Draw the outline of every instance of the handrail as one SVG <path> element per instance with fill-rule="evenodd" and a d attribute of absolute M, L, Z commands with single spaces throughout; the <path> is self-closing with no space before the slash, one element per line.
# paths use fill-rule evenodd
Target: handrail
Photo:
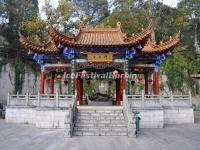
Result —
<path fill-rule="evenodd" d="M 74 103 L 74 98 L 75 100 L 74 95 L 63 95 L 65 94 L 60 95 L 57 91 L 55 94 L 42 94 L 38 93 L 37 95 L 30 95 L 27 91 L 26 94 L 21 95 L 17 94 L 10 95 L 12 94 L 8 93 L 7 102 L 7 106 L 28 106 L 45 107 L 70 107 L 68 106 Z"/>
<path fill-rule="evenodd" d="M 192 104 L 191 99 L 191 93 L 190 91 L 188 95 L 173 95 L 172 91 L 170 95 L 146 95 L 145 96 L 144 91 L 142 91 L 141 95 L 127 95 L 126 97 L 127 101 L 132 102 L 136 102 L 132 104 L 134 106 L 135 104 L 135 107 L 150 107 L 173 106 L 191 106 Z"/>

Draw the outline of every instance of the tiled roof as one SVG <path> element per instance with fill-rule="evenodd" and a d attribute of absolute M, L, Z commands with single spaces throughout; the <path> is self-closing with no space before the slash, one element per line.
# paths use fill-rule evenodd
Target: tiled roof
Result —
<path fill-rule="evenodd" d="M 149 41 L 144 47 L 141 52 L 142 53 L 148 54 L 149 53 L 163 53 L 167 51 L 172 51 L 178 44 L 180 40 L 179 38 L 180 36 L 180 31 L 176 36 L 172 38 L 171 36 L 170 39 L 170 40 L 164 43 L 162 42 L 158 45 Z"/>
<path fill-rule="evenodd" d="M 122 23 L 118 22 L 115 28 L 85 28 L 83 24 L 80 25 L 80 29 L 78 35 L 73 38 L 68 36 L 63 35 L 56 30 L 55 28 L 51 27 L 50 26 L 49 33 L 49 34 L 56 43 L 61 43 L 67 45 L 65 46 L 84 47 L 128 47 L 133 46 L 140 43 L 141 44 L 145 44 L 150 36 L 151 34 L 151 26 L 150 26 L 145 30 L 143 30 L 140 34 L 136 35 L 131 36 L 133 37 L 128 38 L 122 33 L 121 28 L 121 24 Z"/>
<path fill-rule="evenodd" d="M 30 50 L 39 53 L 58 53 L 62 50 L 56 47 L 60 44 L 66 45 L 64 46 L 67 47 L 87 47 L 96 48 L 100 47 L 109 48 L 114 48 L 123 47 L 125 48 L 130 47 L 128 48 L 133 47 L 138 44 L 140 44 L 145 47 L 141 50 L 140 54 L 141 53 L 146 54 L 160 53 L 163 53 L 167 51 L 172 50 L 176 47 L 179 42 L 179 34 L 177 34 L 174 38 L 170 38 L 170 40 L 164 43 L 162 43 L 162 42 L 158 45 L 147 40 L 150 38 L 151 34 L 151 24 L 144 30 L 143 28 L 142 32 L 136 35 L 133 34 L 132 36 L 128 38 L 125 34 L 122 33 L 121 28 L 121 24 L 122 23 L 118 22 L 115 28 L 85 28 L 82 22 L 80 24 L 79 33 L 75 36 L 67 36 L 60 33 L 54 28 L 51 26 L 49 29 L 49 39 L 47 43 L 38 45 L 30 44 L 26 38 L 21 34 L 19 34 L 20 38 L 20 41 L 24 47 L 28 50 Z"/>

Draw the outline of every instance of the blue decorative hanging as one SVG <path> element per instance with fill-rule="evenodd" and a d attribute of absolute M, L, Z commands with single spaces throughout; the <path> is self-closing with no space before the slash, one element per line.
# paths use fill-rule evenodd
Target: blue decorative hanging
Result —
<path fill-rule="evenodd" d="M 160 62 L 164 62 L 166 59 L 165 55 L 161 55 L 163 56 L 160 56 Z"/>
<path fill-rule="evenodd" d="M 74 49 L 72 48 L 65 48 L 63 51 L 63 55 L 69 59 L 73 59 L 74 57 Z"/>
<path fill-rule="evenodd" d="M 58 47 L 59 49 L 63 49 L 64 47 L 64 45 L 60 43 L 59 43 Z"/>
<path fill-rule="evenodd" d="M 167 51 L 165 54 L 165 55 L 170 56 L 171 55 L 171 51 Z"/>
<path fill-rule="evenodd" d="M 137 44 L 134 48 L 139 50 L 143 49 L 142 48 L 141 44 Z"/>
<path fill-rule="evenodd" d="M 44 54 L 39 54 L 35 53 L 34 57 L 33 55 L 33 60 L 34 60 L 39 64 L 43 64 L 44 62 L 43 58 L 44 60 Z"/>

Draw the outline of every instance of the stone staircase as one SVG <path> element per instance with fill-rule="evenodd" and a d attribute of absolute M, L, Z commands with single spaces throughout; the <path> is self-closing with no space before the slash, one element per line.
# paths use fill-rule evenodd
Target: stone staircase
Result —
<path fill-rule="evenodd" d="M 127 129 L 123 112 L 123 108 L 121 107 L 113 107 L 115 106 L 108 107 L 96 106 L 98 107 L 90 106 L 79 106 L 78 109 L 76 124 L 75 125 L 73 135 L 76 136 L 127 136 Z"/>

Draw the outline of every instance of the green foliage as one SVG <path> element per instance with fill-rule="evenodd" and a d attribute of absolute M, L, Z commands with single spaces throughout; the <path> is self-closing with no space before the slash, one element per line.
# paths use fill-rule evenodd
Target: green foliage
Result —
<path fill-rule="evenodd" d="M 109 16 L 108 3 L 108 1 L 106 0 L 74 0 L 73 2 L 75 6 L 75 10 L 74 14 L 76 17 L 80 17 L 86 24 L 95 24 L 95 25 L 102 21 L 102 20 L 108 16 Z"/>
<path fill-rule="evenodd" d="M 17 93 L 21 94 L 22 92 L 23 85 L 24 81 L 25 73 L 25 67 L 24 63 L 19 59 L 17 58 L 12 62 L 12 66 L 14 69 L 15 76 L 14 79 L 14 92 Z"/>

